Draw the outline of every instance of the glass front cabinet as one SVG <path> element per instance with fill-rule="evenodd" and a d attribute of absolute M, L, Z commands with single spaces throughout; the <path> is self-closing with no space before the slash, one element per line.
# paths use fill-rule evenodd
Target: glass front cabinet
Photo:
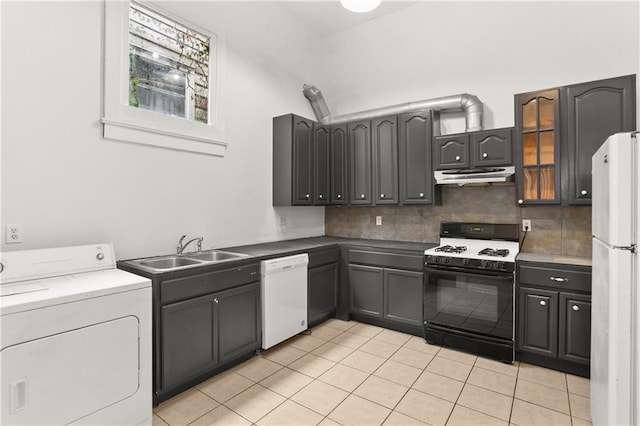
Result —
<path fill-rule="evenodd" d="M 556 89 L 548 90 L 515 95 L 517 152 L 517 169 L 516 174 L 518 205 L 537 204 L 559 204 L 561 195 L 560 186 L 560 151 L 559 147 L 560 135 L 560 91 Z"/>

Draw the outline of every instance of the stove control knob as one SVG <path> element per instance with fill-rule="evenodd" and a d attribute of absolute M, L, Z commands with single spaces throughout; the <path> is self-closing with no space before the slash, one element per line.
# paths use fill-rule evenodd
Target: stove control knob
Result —
<path fill-rule="evenodd" d="M 484 260 L 481 260 L 480 264 L 481 268 L 487 268 L 489 265 L 489 261 L 482 259 Z"/>
<path fill-rule="evenodd" d="M 447 257 L 444 258 L 444 263 L 447 264 L 449 264 L 451 262 L 451 258 Z"/>
<path fill-rule="evenodd" d="M 105 256 L 103 252 L 102 254 L 101 252 L 96 255 L 97 260 L 104 260 Z"/>
<path fill-rule="evenodd" d="M 497 262 L 496 267 L 497 270 L 504 270 L 505 268 L 505 263 L 503 262 Z"/>

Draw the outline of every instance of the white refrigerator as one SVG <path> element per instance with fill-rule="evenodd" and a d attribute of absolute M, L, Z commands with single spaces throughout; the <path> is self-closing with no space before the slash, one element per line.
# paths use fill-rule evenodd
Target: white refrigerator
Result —
<path fill-rule="evenodd" d="M 639 238 L 640 210 L 639 206 L 640 190 L 640 151 L 636 133 L 619 133 L 609 137 L 594 155 L 592 159 L 593 186 L 592 203 L 592 242 L 593 246 L 591 372 L 591 412 L 593 425 L 636 425 L 640 423 L 640 344 L 639 339 L 640 317 L 640 302 L 638 256 L 636 249 Z"/>

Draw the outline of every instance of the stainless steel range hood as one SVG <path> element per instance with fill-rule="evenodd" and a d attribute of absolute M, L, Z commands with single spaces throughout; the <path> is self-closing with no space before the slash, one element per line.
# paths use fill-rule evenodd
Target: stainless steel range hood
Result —
<path fill-rule="evenodd" d="M 437 185 L 457 185 L 478 184 L 502 182 L 510 182 L 514 180 L 515 166 L 506 166 L 504 167 L 495 167 L 468 169 L 439 170 L 434 172 L 434 177 Z"/>

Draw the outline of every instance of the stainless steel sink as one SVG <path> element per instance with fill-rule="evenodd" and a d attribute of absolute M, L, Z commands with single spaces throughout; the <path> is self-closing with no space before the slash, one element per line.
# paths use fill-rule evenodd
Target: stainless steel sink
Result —
<path fill-rule="evenodd" d="M 180 256 L 170 256 L 166 257 L 147 260 L 140 261 L 139 264 L 150 268 L 164 270 L 173 269 L 186 266 L 195 265 L 199 265 L 203 263 L 196 260 Z"/>
<path fill-rule="evenodd" d="M 245 254 L 216 250 L 211 250 L 198 253 L 186 253 L 182 255 L 173 255 L 158 257 L 130 260 L 123 262 L 135 267 L 155 273 L 166 272 L 200 266 L 209 265 L 242 258 L 249 256 Z"/>
<path fill-rule="evenodd" d="M 185 256 L 190 259 L 195 259 L 202 260 L 208 262 L 217 262 L 225 260 L 247 257 L 248 255 L 244 254 L 222 251 L 217 250 L 208 251 L 202 252 L 198 254 L 186 254 Z"/>

